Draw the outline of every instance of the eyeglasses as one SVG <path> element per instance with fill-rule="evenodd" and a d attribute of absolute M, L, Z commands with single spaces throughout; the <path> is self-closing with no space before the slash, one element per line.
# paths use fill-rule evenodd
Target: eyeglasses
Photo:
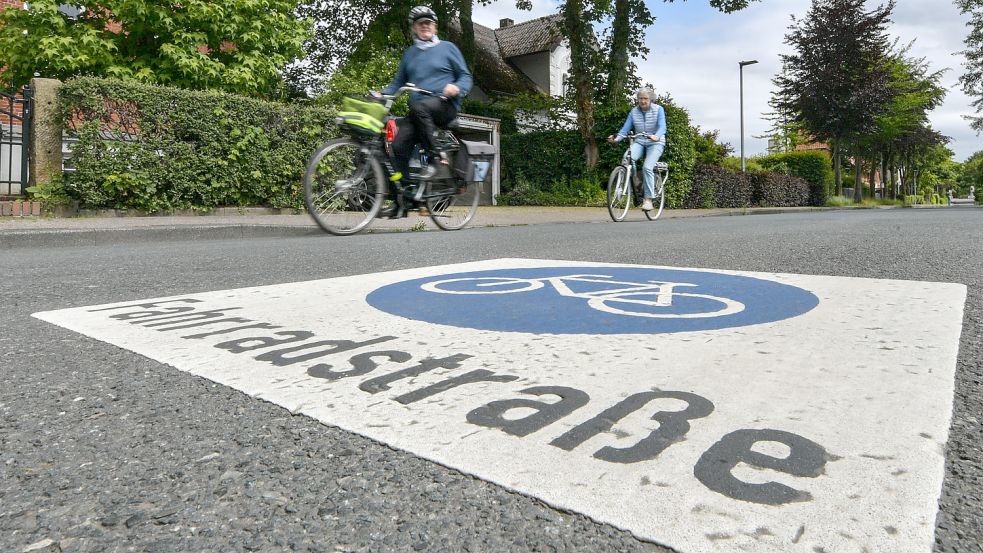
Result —
<path fill-rule="evenodd" d="M 431 20 L 419 20 L 415 22 L 416 27 L 417 26 L 423 27 L 430 26 L 436 26 L 436 22 L 435 22 Z"/>

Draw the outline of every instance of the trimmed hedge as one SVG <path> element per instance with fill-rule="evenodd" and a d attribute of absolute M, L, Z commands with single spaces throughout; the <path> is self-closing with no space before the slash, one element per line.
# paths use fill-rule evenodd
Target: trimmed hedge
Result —
<path fill-rule="evenodd" d="M 750 173 L 750 179 L 752 187 L 752 202 L 756 205 L 767 207 L 793 207 L 811 205 L 811 193 L 815 191 L 804 179 L 771 172 Z"/>
<path fill-rule="evenodd" d="M 207 209 L 220 206 L 302 207 L 302 178 L 306 162 L 317 145 L 335 134 L 334 109 L 303 104 L 281 104 L 218 92 L 196 91 L 92 78 L 79 78 L 66 82 L 59 90 L 61 116 L 69 135 L 79 139 L 72 149 L 75 171 L 64 174 L 64 189 L 85 208 L 137 209 L 150 212 L 175 209 Z"/>
<path fill-rule="evenodd" d="M 734 172 L 720 166 L 715 165 L 697 164 L 693 175 L 692 186 L 683 204 L 684 209 L 698 209 L 742 207 L 750 207 L 752 200 L 752 185 L 748 175 Z"/>
<path fill-rule="evenodd" d="M 809 195 L 808 204 L 815 206 L 824 206 L 834 181 L 834 174 L 830 157 L 825 151 L 796 151 L 787 153 L 772 155 L 756 159 L 764 168 L 773 171 L 804 179 L 809 184 Z"/>

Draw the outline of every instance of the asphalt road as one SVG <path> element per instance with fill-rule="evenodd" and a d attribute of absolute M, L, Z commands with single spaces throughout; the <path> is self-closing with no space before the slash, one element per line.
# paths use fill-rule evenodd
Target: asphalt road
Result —
<path fill-rule="evenodd" d="M 439 232 L 149 243 L 10 251 L 0 263 L 0 551 L 604 551 L 668 551 L 624 532 L 517 494 L 260 401 L 129 352 L 29 317 L 31 313 L 79 306 L 503 257 L 578 260 L 964 283 L 969 288 L 956 377 L 956 394 L 934 550 L 942 552 L 983 551 L 983 389 L 983 213 L 972 209 L 839 212 L 668 220 L 651 223 L 538 225 Z M 850 335 L 823 338 L 849 342 Z"/>

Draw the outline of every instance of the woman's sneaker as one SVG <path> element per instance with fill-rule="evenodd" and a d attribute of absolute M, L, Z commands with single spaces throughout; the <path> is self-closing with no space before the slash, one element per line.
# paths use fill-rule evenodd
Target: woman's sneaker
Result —
<path fill-rule="evenodd" d="M 654 207 L 651 199 L 649 198 L 645 198 L 641 207 L 642 211 L 649 211 L 654 209 Z"/>

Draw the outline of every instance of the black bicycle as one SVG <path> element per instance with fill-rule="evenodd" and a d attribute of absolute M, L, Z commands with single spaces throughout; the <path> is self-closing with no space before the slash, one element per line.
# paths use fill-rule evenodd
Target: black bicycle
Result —
<path fill-rule="evenodd" d="M 410 174 L 393 183 L 392 144 L 396 119 L 388 114 L 395 100 L 404 93 L 411 92 L 438 96 L 409 84 L 392 95 L 381 95 L 378 102 L 346 98 L 337 120 L 339 129 L 349 136 L 328 141 L 315 152 L 308 163 L 304 179 L 304 196 L 307 210 L 322 229 L 337 236 L 355 234 L 367 228 L 374 219 L 382 214 L 401 214 L 424 206 L 433 222 L 442 230 L 459 230 L 473 219 L 480 202 L 482 185 L 489 176 L 494 153 L 493 145 L 459 140 L 453 133 L 458 121 L 453 121 L 438 133 L 437 141 L 448 157 L 449 165 L 430 160 L 422 147 L 417 148 L 418 169 L 411 166 Z M 436 173 L 431 178 L 423 178 L 420 173 L 431 163 L 436 164 Z"/>

